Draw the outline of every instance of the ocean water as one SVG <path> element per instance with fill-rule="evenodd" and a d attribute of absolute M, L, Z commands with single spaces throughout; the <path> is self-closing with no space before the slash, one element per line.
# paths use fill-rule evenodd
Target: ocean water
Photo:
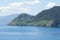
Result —
<path fill-rule="evenodd" d="M 0 26 L 0 40 L 60 40 L 60 28 L 51 28 L 39 27 L 26 26 Z"/>

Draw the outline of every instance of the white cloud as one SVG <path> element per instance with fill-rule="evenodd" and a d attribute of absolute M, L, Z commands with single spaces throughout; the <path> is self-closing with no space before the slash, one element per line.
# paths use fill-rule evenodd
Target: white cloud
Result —
<path fill-rule="evenodd" d="M 46 7 L 49 8 L 51 8 L 55 6 L 57 4 L 53 2 L 49 2 L 51 3 L 48 3 Z"/>
<path fill-rule="evenodd" d="M 19 8 L 19 11 L 22 13 L 28 13 L 30 11 L 30 9 L 28 8 Z M 27 11 L 28 11 L 28 12 L 27 12 Z"/>
<path fill-rule="evenodd" d="M 30 8 L 25 7 L 27 8 L 23 7 L 25 4 L 30 5 L 32 5 L 40 3 L 40 1 L 38 0 L 32 0 L 34 1 L 29 1 L 17 2 L 10 3 L 6 6 L 0 7 L 1 13 L 0 11 L 0 16 L 10 15 L 11 14 L 20 12 L 18 13 L 29 13 L 30 12 Z"/>
<path fill-rule="evenodd" d="M 30 4 L 35 4 L 40 3 L 40 0 L 34 0 L 32 1 L 25 2 L 23 3 Z"/>
<path fill-rule="evenodd" d="M 35 3 L 40 3 L 40 0 L 35 0 Z"/>
<path fill-rule="evenodd" d="M 19 7 L 23 5 L 23 2 L 14 2 L 9 4 L 8 5 L 8 6 L 13 7 Z"/>

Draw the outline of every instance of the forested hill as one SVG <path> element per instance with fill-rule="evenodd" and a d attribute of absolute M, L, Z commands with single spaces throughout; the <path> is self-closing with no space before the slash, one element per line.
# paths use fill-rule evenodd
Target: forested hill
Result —
<path fill-rule="evenodd" d="M 60 27 L 60 6 L 54 6 L 54 7 L 46 10 L 42 10 L 44 11 L 38 13 L 36 16 L 32 16 L 27 14 L 21 14 L 9 23 L 8 25 L 15 26 L 40 26 L 53 27 Z"/>

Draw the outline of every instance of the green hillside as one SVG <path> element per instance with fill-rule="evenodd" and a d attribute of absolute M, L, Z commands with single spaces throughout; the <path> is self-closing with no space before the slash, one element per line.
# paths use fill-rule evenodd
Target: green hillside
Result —
<path fill-rule="evenodd" d="M 43 11 L 38 13 L 36 16 L 32 16 L 24 13 L 22 14 L 21 14 L 9 23 L 8 25 L 15 26 L 40 26 L 53 27 L 60 27 L 60 6 L 56 6 L 50 9 L 44 10 Z"/>

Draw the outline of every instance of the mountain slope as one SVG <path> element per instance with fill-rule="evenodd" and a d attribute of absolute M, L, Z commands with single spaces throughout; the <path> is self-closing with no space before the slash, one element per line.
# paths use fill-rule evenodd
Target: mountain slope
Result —
<path fill-rule="evenodd" d="M 24 25 L 27 25 L 27 26 L 49 26 L 49 27 L 52 27 L 53 26 L 53 27 L 60 27 L 60 6 L 54 6 L 53 8 L 47 10 L 44 10 L 42 12 L 38 13 L 38 15 L 35 16 L 30 16 L 29 15 L 28 16 L 24 14 L 23 16 L 23 18 L 22 18 L 22 16 L 20 15 L 11 22 L 9 23 L 9 25 L 13 25 L 13 26 L 24 26 Z M 28 18 L 29 20 L 27 20 Z M 16 21 L 17 19 L 18 21 Z M 23 19 L 23 20 L 22 19 Z"/>
<path fill-rule="evenodd" d="M 34 19 L 35 21 L 36 19 L 35 23 L 37 21 L 38 22 L 40 26 L 60 26 L 60 6 L 56 6 L 52 8 L 47 10 L 44 10 L 37 15 L 36 16 Z"/>
<path fill-rule="evenodd" d="M 8 24 L 11 25 L 15 26 L 19 25 L 17 26 L 23 26 L 21 25 L 25 26 L 30 24 L 28 23 L 31 22 L 33 18 L 34 17 L 25 13 L 23 13 L 21 14 Z"/>

